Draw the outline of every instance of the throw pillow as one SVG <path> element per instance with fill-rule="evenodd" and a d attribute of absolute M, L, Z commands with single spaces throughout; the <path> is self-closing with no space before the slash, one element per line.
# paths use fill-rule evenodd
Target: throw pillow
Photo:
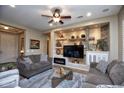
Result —
<path fill-rule="evenodd" d="M 88 73 L 85 79 L 86 82 L 96 85 L 100 84 L 104 84 L 111 85 L 112 83 L 110 79 L 108 79 L 110 78 L 105 75 L 101 74 L 101 75 L 90 73 Z"/>
<path fill-rule="evenodd" d="M 120 85 L 123 81 L 124 83 L 124 63 L 122 62 L 121 62 L 117 64 L 112 67 L 110 72 L 109 75 L 112 81 L 115 85 Z"/>
<path fill-rule="evenodd" d="M 111 68 L 116 64 L 118 63 L 118 60 L 113 60 L 113 61 L 109 63 L 107 69 L 107 73 L 110 73 Z"/>
<path fill-rule="evenodd" d="M 42 61 L 47 62 L 48 60 L 48 56 L 44 54 L 42 54 L 40 58 L 41 63 Z"/>
<path fill-rule="evenodd" d="M 25 64 L 26 63 L 32 64 L 32 62 L 30 58 L 29 57 L 25 57 L 24 60 Z"/>
<path fill-rule="evenodd" d="M 97 69 L 103 73 L 106 73 L 107 68 L 108 64 L 108 62 L 102 61 L 101 61 L 97 64 L 96 69 Z"/>

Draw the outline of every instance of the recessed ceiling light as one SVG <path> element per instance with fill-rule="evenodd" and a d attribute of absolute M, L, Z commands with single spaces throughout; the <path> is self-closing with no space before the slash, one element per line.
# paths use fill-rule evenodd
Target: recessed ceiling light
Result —
<path fill-rule="evenodd" d="M 53 24 L 51 23 L 48 25 L 53 26 Z"/>
<path fill-rule="evenodd" d="M 16 6 L 14 5 L 9 5 L 14 8 Z"/>
<path fill-rule="evenodd" d="M 4 29 L 9 29 L 9 28 L 5 26 Z"/>
<path fill-rule="evenodd" d="M 88 17 L 89 17 L 93 14 L 90 12 L 89 12 L 85 15 Z"/>

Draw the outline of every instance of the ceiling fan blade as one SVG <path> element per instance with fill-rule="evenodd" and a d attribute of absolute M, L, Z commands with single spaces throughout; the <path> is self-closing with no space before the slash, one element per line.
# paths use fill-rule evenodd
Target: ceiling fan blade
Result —
<path fill-rule="evenodd" d="M 42 14 L 41 16 L 46 17 L 52 17 L 54 16 L 46 15 Z"/>
<path fill-rule="evenodd" d="M 61 16 L 61 19 L 71 19 L 71 16 Z"/>
<path fill-rule="evenodd" d="M 48 22 L 48 23 L 52 23 L 53 21 L 53 19 Z"/>
<path fill-rule="evenodd" d="M 64 24 L 64 23 L 61 19 L 59 22 L 60 24 Z"/>

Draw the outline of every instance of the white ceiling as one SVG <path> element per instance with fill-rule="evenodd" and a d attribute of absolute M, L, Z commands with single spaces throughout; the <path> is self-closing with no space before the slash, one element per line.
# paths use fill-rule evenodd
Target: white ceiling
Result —
<path fill-rule="evenodd" d="M 4 5 L 3 7 L 1 4 L 0 9 L 0 19 L 3 20 L 19 25 L 31 28 L 36 30 L 43 31 L 48 30 L 54 28 L 60 27 L 77 23 L 84 21 L 93 19 L 107 16 L 114 15 L 118 13 L 121 7 L 122 6 L 116 5 L 70 5 L 56 6 L 38 5 L 16 5 L 16 7 L 14 8 L 8 5 Z M 58 7 L 62 8 L 62 9 L 61 15 L 70 15 L 73 17 L 70 19 L 62 20 L 64 21 L 64 25 L 60 25 L 60 24 L 50 27 L 48 23 L 49 19 L 45 17 L 42 17 L 41 14 L 47 14 L 52 15 L 51 11 L 49 10 L 54 7 Z M 86 15 L 87 12 L 91 12 L 92 14 L 92 16 L 88 17 Z M 101 12 L 105 9 L 109 9 L 109 11 L 105 12 Z M 76 18 L 79 16 L 83 16 L 83 18 Z"/>

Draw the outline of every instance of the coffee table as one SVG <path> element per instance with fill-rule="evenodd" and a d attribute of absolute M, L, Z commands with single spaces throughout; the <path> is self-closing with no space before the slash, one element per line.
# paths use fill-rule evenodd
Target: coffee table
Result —
<path fill-rule="evenodd" d="M 67 80 L 72 80 L 73 78 L 73 72 L 70 70 L 64 70 L 64 73 L 63 74 L 59 73 L 58 74 L 55 70 L 53 76 L 51 82 L 52 80 L 52 88 L 54 88 L 59 84 L 61 84 L 59 83 L 66 79 Z"/>

